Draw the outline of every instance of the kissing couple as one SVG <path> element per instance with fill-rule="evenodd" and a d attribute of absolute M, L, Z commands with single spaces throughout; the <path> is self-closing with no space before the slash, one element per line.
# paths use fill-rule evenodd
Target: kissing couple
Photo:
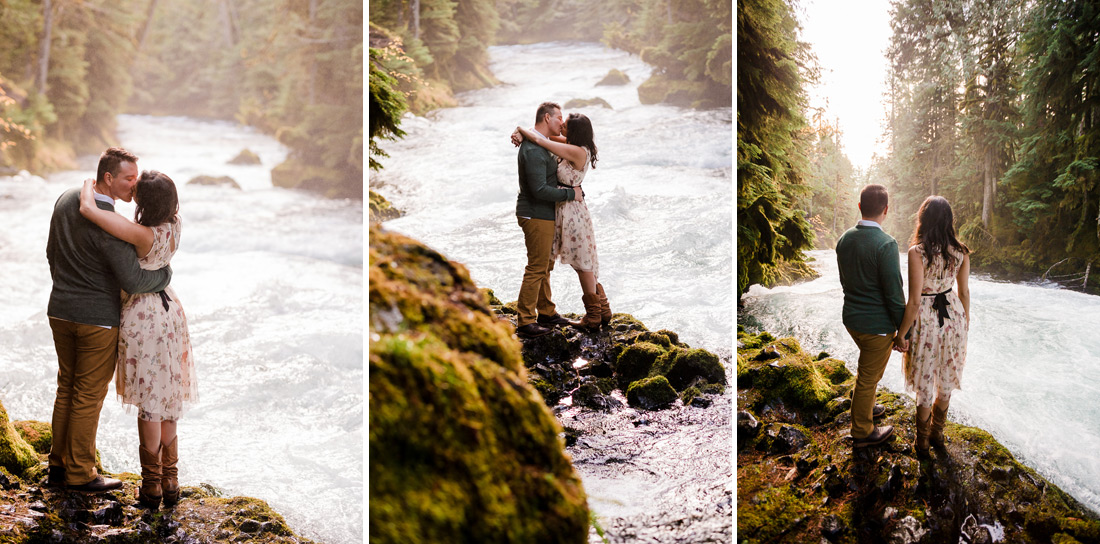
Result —
<path fill-rule="evenodd" d="M 584 114 L 572 113 L 564 122 L 559 104 L 544 101 L 537 109 L 534 128 L 517 127 L 512 136 L 513 145 L 518 145 L 518 170 L 519 192 L 517 196 L 516 213 L 518 223 L 523 232 L 527 255 L 527 261 L 517 302 L 518 310 L 517 334 L 522 338 L 532 338 L 548 334 L 553 326 L 571 326 L 593 331 L 610 322 L 612 315 L 599 275 L 597 253 L 594 232 L 581 184 L 590 167 L 594 169 L 598 159 L 591 122 Z M 580 322 L 571 321 L 558 314 L 551 299 L 550 274 L 557 260 L 574 268 L 580 281 L 585 314 Z"/>
<path fill-rule="evenodd" d="M 173 274 L 169 264 L 179 245 L 182 229 L 175 183 L 164 173 L 148 170 L 138 174 L 136 155 L 114 146 L 101 154 L 95 179 L 64 192 L 55 203 L 47 243 L 47 258 L 53 282 L 47 311 L 58 361 L 57 387 L 52 419 L 52 438 L 47 485 L 95 494 L 122 487 L 121 480 L 100 476 L 96 468 L 96 438 L 101 410 L 112 376 L 121 402 L 136 408 L 142 481 L 137 500 L 146 507 L 172 506 L 179 500 L 176 424 L 188 405 L 199 398 L 186 316 L 176 294 L 169 284 Z M 113 211 L 116 199 L 137 203 L 133 222 Z"/>

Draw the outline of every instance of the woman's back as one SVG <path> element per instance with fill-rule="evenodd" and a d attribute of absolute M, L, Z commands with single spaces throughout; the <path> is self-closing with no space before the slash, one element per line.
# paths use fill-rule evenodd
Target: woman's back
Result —
<path fill-rule="evenodd" d="M 148 270 L 156 270 L 168 265 L 178 247 L 181 233 L 181 219 L 177 213 L 170 221 L 151 227 L 154 235 L 153 245 L 148 254 L 138 260 L 141 268 Z"/>
<path fill-rule="evenodd" d="M 953 258 L 949 266 L 945 266 L 943 254 L 937 253 L 930 258 L 922 243 L 916 246 L 921 255 L 924 272 L 924 278 L 922 293 L 940 293 L 953 288 L 955 284 L 957 274 L 965 256 L 959 249 L 949 246 L 949 252 Z"/>

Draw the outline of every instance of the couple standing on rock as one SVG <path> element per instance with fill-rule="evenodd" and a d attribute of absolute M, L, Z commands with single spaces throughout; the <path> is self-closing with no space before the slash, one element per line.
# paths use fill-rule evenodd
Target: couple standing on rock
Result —
<path fill-rule="evenodd" d="M 860 350 L 856 382 L 851 405 L 853 448 L 879 445 L 893 435 L 893 426 L 875 426 L 872 419 L 886 412 L 883 406 L 874 404 L 877 385 L 885 370 L 892 348 L 903 353 L 906 389 L 917 394 L 915 451 L 926 456 L 931 445 L 944 446 L 943 430 L 952 390 L 960 388 L 960 378 L 965 361 L 970 312 L 969 276 L 969 249 L 955 237 L 951 207 L 942 196 L 930 196 L 921 204 L 908 251 L 908 304 L 904 297 L 897 241 L 881 229 L 889 208 L 886 187 L 872 184 L 862 190 L 859 203 L 862 219 L 839 238 L 836 248 L 840 279 L 844 292 L 843 322 Z"/>
<path fill-rule="evenodd" d="M 96 467 L 96 438 L 100 414 L 111 378 L 115 377 L 117 393 L 124 404 L 137 407 L 142 483 L 138 498 L 141 503 L 155 509 L 162 500 L 169 506 L 178 500 L 176 423 L 186 406 L 199 398 L 186 316 L 174 291 L 168 285 L 173 275 L 169 263 L 179 245 L 181 229 L 176 188 L 171 178 L 157 171 L 138 172 L 136 156 L 122 148 L 111 147 L 100 156 L 96 180 L 85 180 L 83 188 L 66 190 L 56 201 L 51 220 L 46 252 L 53 283 L 47 311 L 58 361 L 57 387 L 52 419 L 52 438 L 47 484 L 93 494 L 121 488 L 121 480 L 99 476 Z M 113 211 L 116 199 L 137 203 L 133 223 Z"/>
<path fill-rule="evenodd" d="M 527 255 L 527 261 L 517 302 L 518 310 L 517 334 L 524 339 L 548 334 L 553 326 L 571 326 L 594 330 L 609 322 L 612 316 L 603 286 L 598 281 L 598 263 L 593 226 L 580 186 L 590 166 L 595 169 L 597 154 L 591 122 L 584 114 L 573 113 L 563 122 L 560 105 L 546 101 L 538 107 L 534 129 L 518 127 L 512 135 L 512 143 L 519 146 L 518 159 L 519 190 L 516 209 L 518 223 L 523 232 Z M 550 273 L 557 259 L 574 267 L 580 280 L 585 315 L 580 322 L 571 321 L 558 314 L 551 298 Z"/>

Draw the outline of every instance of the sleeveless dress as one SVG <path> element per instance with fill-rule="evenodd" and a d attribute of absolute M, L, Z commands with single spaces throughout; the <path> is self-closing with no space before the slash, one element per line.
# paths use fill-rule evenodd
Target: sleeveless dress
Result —
<path fill-rule="evenodd" d="M 955 262 L 950 268 L 945 269 L 943 255 L 936 255 L 930 260 L 925 253 L 922 245 L 917 245 L 924 269 L 924 281 L 921 295 L 930 295 L 952 290 L 942 296 L 922 296 L 917 319 L 912 329 L 910 349 L 903 355 L 906 390 L 916 393 L 917 405 L 930 406 L 934 401 L 938 390 L 948 393 L 961 387 L 961 375 L 965 363 L 968 328 L 964 309 L 955 289 L 955 280 L 964 255 L 954 247 L 950 249 Z M 942 321 L 936 301 L 938 297 L 947 303 Z"/>
<path fill-rule="evenodd" d="M 589 212 L 585 202 L 572 201 L 557 202 L 555 222 L 556 230 L 551 255 L 552 260 L 560 259 L 561 263 L 570 265 L 579 270 L 591 272 L 598 279 L 598 263 L 594 232 Z M 586 158 L 582 171 L 575 169 L 568 160 L 558 158 L 557 176 L 559 185 L 570 187 L 579 188 L 590 165 L 589 151 L 585 148 Z"/>
<path fill-rule="evenodd" d="M 134 295 L 123 293 L 116 374 L 116 389 L 123 403 L 138 407 L 140 419 L 152 421 L 177 420 L 191 403 L 198 400 L 197 384 L 192 351 L 185 314 L 175 291 L 170 286 L 165 289 L 166 298 L 158 293 L 146 293 Z M 155 270 L 168 265 L 175 252 L 171 243 L 173 239 L 177 250 L 180 242 L 181 220 L 177 214 L 173 220 L 153 227 L 154 241 L 150 253 L 138 260 L 142 269 Z"/>

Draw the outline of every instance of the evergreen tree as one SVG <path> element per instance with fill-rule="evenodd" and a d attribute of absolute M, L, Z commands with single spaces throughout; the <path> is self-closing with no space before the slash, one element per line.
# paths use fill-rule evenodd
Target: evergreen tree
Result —
<path fill-rule="evenodd" d="M 753 284 L 768 284 L 777 278 L 780 266 L 786 262 L 796 265 L 805 262 L 801 251 L 812 247 L 813 237 L 811 229 L 802 212 L 792 206 L 793 199 L 807 190 L 804 184 L 807 170 L 806 153 L 809 142 L 803 110 L 806 102 L 804 86 L 808 80 L 805 68 L 810 65 L 810 54 L 797 38 L 799 28 L 790 5 L 781 0 L 740 0 L 738 4 L 737 153 L 738 191 L 737 213 L 738 237 L 738 297 Z"/>

